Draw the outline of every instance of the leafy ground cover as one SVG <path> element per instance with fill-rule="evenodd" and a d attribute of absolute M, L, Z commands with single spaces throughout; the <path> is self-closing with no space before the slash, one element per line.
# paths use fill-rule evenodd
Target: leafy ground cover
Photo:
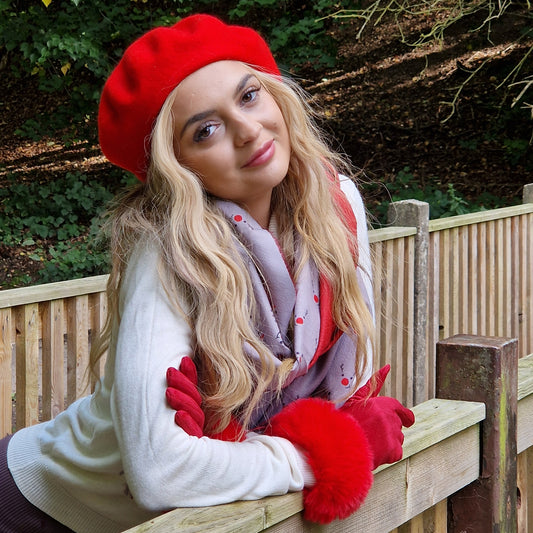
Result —
<path fill-rule="evenodd" d="M 531 39 L 516 37 L 524 34 L 524 18 L 508 15 L 503 24 L 495 25 L 489 37 L 470 33 L 476 21 L 467 17 L 449 29 L 443 44 L 432 43 L 420 48 L 400 43 L 398 28 L 392 23 L 377 26 L 356 38 L 362 23 L 354 18 L 332 28 L 339 45 L 337 63 L 335 67 L 301 68 L 294 74 L 311 95 L 324 128 L 333 136 L 335 147 L 345 151 L 355 167 L 361 169 L 360 182 L 374 224 L 382 224 L 388 201 L 412 197 L 429 201 L 433 218 L 472 210 L 519 203 L 523 185 L 533 181 L 533 160 L 530 146 L 533 123 L 526 96 L 516 106 L 511 104 L 524 85 L 511 85 L 514 68 L 531 45 Z M 105 204 L 128 179 L 111 167 L 100 153 L 98 146 L 88 142 L 65 141 L 62 130 L 44 138 L 31 138 L 31 120 L 53 115 L 61 102 L 69 98 L 68 92 L 47 94 L 38 91 L 36 76 L 19 79 L 3 75 L 0 107 L 0 289 L 104 272 L 106 267 L 96 239 L 97 227 L 94 218 Z M 405 34 L 414 38 L 431 25 L 427 17 L 415 17 L 404 26 Z M 518 82 L 533 74 L 530 57 L 524 64 Z M 454 108 L 450 105 L 458 93 Z"/>

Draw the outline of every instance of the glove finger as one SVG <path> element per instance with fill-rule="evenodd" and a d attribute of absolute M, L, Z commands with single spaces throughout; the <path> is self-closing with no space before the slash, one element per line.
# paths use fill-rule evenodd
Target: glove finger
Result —
<path fill-rule="evenodd" d="M 415 416 L 413 412 L 409 409 L 403 406 L 401 406 L 401 409 L 398 409 L 398 415 L 404 427 L 411 427 L 415 422 Z"/>
<path fill-rule="evenodd" d="M 190 416 L 188 412 L 184 411 L 177 411 L 175 414 L 175 423 L 191 436 L 194 436 L 199 438 L 203 436 L 203 432 L 201 428 Z"/>
<path fill-rule="evenodd" d="M 374 399 L 375 405 L 379 405 L 382 412 L 388 412 L 397 416 L 402 425 L 406 427 L 409 427 L 413 425 L 415 421 L 415 417 L 413 412 L 408 408 L 404 406 L 395 398 L 382 396 Z"/>
<path fill-rule="evenodd" d="M 205 420 L 205 416 L 200 406 L 188 396 L 184 394 L 180 391 L 173 388 L 166 388 L 166 394 L 167 402 L 171 408 L 177 411 L 187 411 L 194 421 L 203 428 L 203 425 Z"/>
<path fill-rule="evenodd" d="M 180 364 L 179 371 L 183 373 L 195 386 L 197 386 L 198 380 L 197 374 L 197 370 L 195 365 L 191 358 L 187 356 L 182 358 Z"/>
<path fill-rule="evenodd" d="M 364 399 L 370 397 L 375 397 L 379 393 L 388 374 L 390 370 L 390 365 L 386 365 L 375 373 L 373 375 L 361 388 L 359 388 L 352 398 L 357 399 Z M 373 379 L 375 384 L 376 388 L 371 395 L 371 386 Z"/>
<path fill-rule="evenodd" d="M 172 367 L 167 369 L 167 383 L 169 387 L 176 389 L 182 392 L 190 397 L 197 403 L 201 406 L 202 398 L 197 388 L 195 383 L 191 382 L 182 372 Z"/>
<path fill-rule="evenodd" d="M 199 415 L 195 418 L 198 418 L 199 420 L 200 412 L 203 416 L 203 412 L 200 406 L 189 396 L 181 391 L 174 388 L 166 388 L 166 395 L 167 401 L 171 408 L 175 410 L 185 410 L 191 413 L 192 416 Z"/>
<path fill-rule="evenodd" d="M 358 400 L 367 398 L 370 394 L 370 384 L 371 380 L 370 378 L 363 386 L 359 388 L 356 392 L 350 399 L 351 400 Z"/>
<path fill-rule="evenodd" d="M 375 388 L 372 393 L 372 397 L 376 397 L 380 392 L 387 376 L 389 373 L 391 368 L 390 364 L 387 364 L 374 374 L 375 380 Z"/>

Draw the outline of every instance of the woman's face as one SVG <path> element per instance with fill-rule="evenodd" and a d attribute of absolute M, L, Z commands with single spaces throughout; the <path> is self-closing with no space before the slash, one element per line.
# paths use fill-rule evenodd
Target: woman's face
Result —
<path fill-rule="evenodd" d="M 199 174 L 206 190 L 217 197 L 235 202 L 243 207 L 265 228 L 268 223 L 272 189 L 285 178 L 289 166 L 290 146 L 287 128 L 280 110 L 273 98 L 260 84 L 253 71 L 244 64 L 234 61 L 220 61 L 206 66 L 185 78 L 177 88 L 173 111 L 175 117 L 174 134 L 174 147 L 178 162 Z"/>

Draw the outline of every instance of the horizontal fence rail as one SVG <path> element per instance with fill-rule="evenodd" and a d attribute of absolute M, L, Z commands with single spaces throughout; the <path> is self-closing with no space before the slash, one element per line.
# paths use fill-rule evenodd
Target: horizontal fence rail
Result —
<path fill-rule="evenodd" d="M 303 508 L 301 492 L 249 502 L 240 502 L 208 508 L 183 508 L 175 510 L 129 530 L 128 533 L 179 531 L 183 533 L 196 533 L 208 531 L 212 533 L 243 531 L 250 533 L 265 531 L 282 533 L 290 531 L 334 533 L 365 531 L 375 533 L 388 532 L 444 500 L 447 496 L 476 479 L 479 475 L 480 439 L 480 423 L 485 417 L 484 404 L 435 399 L 416 406 L 414 410 L 417 421 L 415 426 L 405 429 L 404 456 L 401 462 L 381 467 L 375 472 L 373 485 L 362 507 L 348 519 L 318 528 L 316 524 L 304 522 L 300 513 Z"/>

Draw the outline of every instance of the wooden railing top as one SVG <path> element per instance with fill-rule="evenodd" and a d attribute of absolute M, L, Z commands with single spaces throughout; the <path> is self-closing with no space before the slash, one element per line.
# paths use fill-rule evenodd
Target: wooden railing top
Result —
<path fill-rule="evenodd" d="M 383 228 L 371 230 L 368 232 L 369 242 L 371 243 L 380 242 L 416 235 L 417 231 L 416 227 L 411 227 L 392 226 Z"/>
<path fill-rule="evenodd" d="M 531 354 L 518 360 L 518 392 L 517 396 L 518 402 L 517 446 L 518 454 L 533 446 L 533 354 Z"/>
<path fill-rule="evenodd" d="M 462 226 L 486 222 L 533 213 L 533 203 L 526 203 L 520 205 L 478 212 L 432 220 L 429 221 L 429 231 L 434 232 Z"/>
<path fill-rule="evenodd" d="M 457 483 L 460 476 L 475 479 L 479 474 L 480 463 L 456 465 L 467 456 L 479 458 L 479 422 L 485 419 L 485 407 L 483 403 L 433 399 L 413 407 L 417 421 L 414 426 L 405 429 L 404 456 L 400 462 L 382 466 L 375 471 L 375 481 L 366 501 L 359 511 L 343 522 L 337 522 L 319 528 L 326 533 L 345 531 L 388 531 L 424 510 L 424 506 L 433 504 L 456 490 L 450 484 Z M 130 529 L 127 533 L 143 533 L 147 532 L 168 533 L 179 530 L 184 533 L 197 533 L 208 530 L 215 533 L 229 533 L 233 531 L 261 532 L 316 531 L 313 526 L 302 522 L 298 515 L 303 508 L 301 493 L 291 493 L 255 501 L 244 501 L 211 507 L 177 509 Z M 533 446 L 533 436 L 530 429 L 533 412 L 529 403 L 533 398 L 533 354 L 520 360 L 518 373 L 519 405 L 527 409 L 519 411 L 518 424 L 519 440 L 525 440 L 521 448 Z M 413 480 L 425 480 L 426 491 L 421 492 L 412 487 Z M 408 462 L 416 454 L 417 461 Z"/>
<path fill-rule="evenodd" d="M 108 275 L 96 276 L 32 286 L 0 291 L 0 309 L 33 303 L 52 300 L 105 291 Z"/>
<path fill-rule="evenodd" d="M 518 392 L 517 397 L 519 401 L 527 397 L 532 396 L 533 398 L 533 353 L 529 355 L 519 359 L 518 364 L 518 373 L 519 377 L 518 382 Z"/>

